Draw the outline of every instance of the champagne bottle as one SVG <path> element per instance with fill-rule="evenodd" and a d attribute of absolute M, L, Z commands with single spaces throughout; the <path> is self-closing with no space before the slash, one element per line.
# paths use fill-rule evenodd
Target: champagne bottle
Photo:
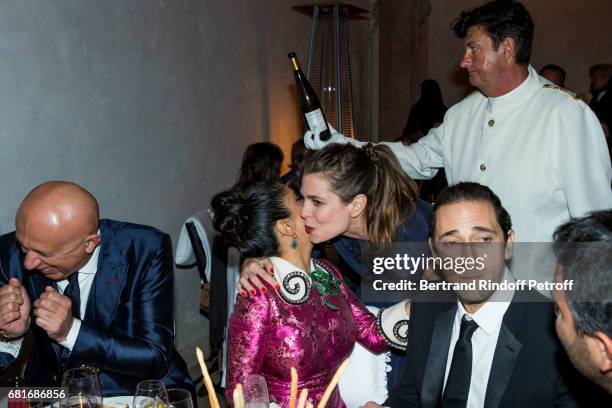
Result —
<path fill-rule="evenodd" d="M 319 132 L 319 140 L 326 141 L 330 139 L 331 133 L 329 128 L 319 100 L 315 92 L 303 72 L 299 64 L 296 54 L 293 52 L 287 54 L 293 69 L 295 81 L 302 110 L 308 126 L 313 133 Z"/>

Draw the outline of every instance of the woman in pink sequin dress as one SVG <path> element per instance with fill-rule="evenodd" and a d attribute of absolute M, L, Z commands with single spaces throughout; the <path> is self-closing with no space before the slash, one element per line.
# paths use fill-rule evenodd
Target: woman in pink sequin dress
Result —
<path fill-rule="evenodd" d="M 213 197 L 214 227 L 231 243 L 237 246 L 245 257 L 270 257 L 276 278 L 280 284 L 276 288 L 269 286 L 254 296 L 246 297 L 239 296 L 230 319 L 226 384 L 226 396 L 230 402 L 234 387 L 251 373 L 265 376 L 271 398 L 283 407 L 288 407 L 291 381 L 290 369 L 295 366 L 299 377 L 298 389 L 309 388 L 309 402 L 316 406 L 339 365 L 348 357 L 357 341 L 373 352 L 381 352 L 387 349 L 387 344 L 380 334 L 377 320 L 344 285 L 340 273 L 330 262 L 311 259 L 312 245 L 300 216 L 301 204 L 290 189 L 281 185 L 261 182 L 255 184 L 242 193 L 228 191 Z M 345 407 L 336 387 L 328 403 L 328 407 Z"/>

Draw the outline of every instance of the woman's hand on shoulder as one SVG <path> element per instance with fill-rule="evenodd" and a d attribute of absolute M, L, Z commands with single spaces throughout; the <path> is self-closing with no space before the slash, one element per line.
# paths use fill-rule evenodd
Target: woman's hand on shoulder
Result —
<path fill-rule="evenodd" d="M 249 295 L 255 296 L 259 290 L 264 293 L 268 290 L 266 286 L 263 282 L 267 282 L 269 285 L 278 290 L 280 286 L 274 276 L 273 266 L 269 258 L 246 258 L 243 263 L 240 278 L 236 284 L 236 287 L 241 296 L 245 297 Z"/>

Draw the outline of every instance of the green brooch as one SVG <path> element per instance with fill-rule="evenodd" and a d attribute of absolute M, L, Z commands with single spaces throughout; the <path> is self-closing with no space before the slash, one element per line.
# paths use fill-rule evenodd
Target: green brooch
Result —
<path fill-rule="evenodd" d="M 323 303 L 329 308 L 335 312 L 339 309 L 328 301 L 328 296 L 336 296 L 340 291 L 340 281 L 334 278 L 333 274 L 325 268 L 316 263 L 314 263 L 314 269 L 310 275 L 312 281 L 312 285 L 319 293 L 322 297 Z"/>

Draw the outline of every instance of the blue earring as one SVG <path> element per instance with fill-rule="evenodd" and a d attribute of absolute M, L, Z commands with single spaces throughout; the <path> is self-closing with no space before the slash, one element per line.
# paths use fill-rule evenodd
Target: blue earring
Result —
<path fill-rule="evenodd" d="M 298 247 L 298 243 L 296 239 L 297 238 L 297 234 L 296 236 L 295 234 L 290 244 L 291 249 L 296 249 Z"/>

